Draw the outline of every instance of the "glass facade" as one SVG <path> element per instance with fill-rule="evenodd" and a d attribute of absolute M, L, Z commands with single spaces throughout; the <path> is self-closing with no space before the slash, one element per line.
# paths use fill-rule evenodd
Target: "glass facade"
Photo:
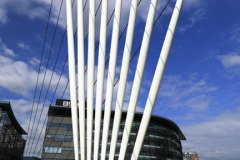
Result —
<path fill-rule="evenodd" d="M 183 134 L 179 136 L 179 130 L 171 126 L 174 123 L 162 117 L 157 116 L 151 119 L 145 137 L 138 160 L 143 160 L 182 160 L 183 158 L 181 142 L 185 138 Z M 44 146 L 42 154 L 42 160 L 54 159 L 58 158 L 61 159 L 73 159 L 73 141 L 71 119 L 69 114 L 65 114 L 70 112 L 68 111 L 63 111 L 63 107 L 50 106 L 48 115 L 49 117 L 46 129 L 45 135 Z M 135 116 L 130 134 L 127 150 L 126 151 L 125 160 L 130 160 L 140 125 L 142 116 L 142 112 L 135 115 Z M 118 159 L 126 117 L 127 112 L 123 112 L 121 122 L 119 128 L 118 138 L 115 153 L 115 158 L 113 159 Z M 110 123 L 109 128 L 108 139 L 108 143 L 106 155 L 106 159 L 108 159 L 110 148 L 113 124 L 114 115 L 114 111 L 112 111 Z M 103 110 L 102 116 L 102 120 L 100 140 L 99 147 L 99 160 L 101 155 L 101 151 L 102 135 L 104 111 Z M 162 121 L 166 121 L 169 123 L 162 123 Z M 62 123 L 56 123 L 63 120 L 64 119 Z M 93 125 L 93 133 L 94 131 L 94 123 Z M 79 154 L 81 154 L 80 149 L 79 150 Z M 71 109 L 66 107 L 67 110 Z M 94 133 L 92 139 L 94 139 Z M 94 149 L 92 148 L 92 154 Z M 68 154 L 68 157 L 64 156 Z M 94 141 L 93 142 L 93 147 L 94 145 Z M 66 122 L 70 122 L 67 124 Z"/>
<path fill-rule="evenodd" d="M 21 134 L 17 131 L 15 127 L 12 123 L 8 115 L 7 111 L 3 111 L 1 108 L 0 113 L 0 160 L 22 160 L 24 148 L 25 146 L 25 139 L 23 139 Z"/>

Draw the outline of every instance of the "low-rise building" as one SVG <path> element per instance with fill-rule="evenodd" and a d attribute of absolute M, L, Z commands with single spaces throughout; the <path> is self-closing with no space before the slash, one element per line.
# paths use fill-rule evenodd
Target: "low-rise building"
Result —
<path fill-rule="evenodd" d="M 199 160 L 199 156 L 198 156 L 197 152 L 183 152 L 183 160 Z"/>
<path fill-rule="evenodd" d="M 11 106 L 10 102 L 6 102 L 0 101 L 0 160 L 22 160 L 26 141 L 22 136 L 27 134 L 23 128 L 20 125 L 15 117 L 13 112 Z"/>
<path fill-rule="evenodd" d="M 65 101 L 57 100 L 56 105 L 49 105 L 48 118 L 47 124 L 43 146 L 42 157 L 41 155 L 42 160 L 59 159 L 59 160 L 68 159 L 74 160 L 72 124 L 70 101 Z M 183 159 L 181 140 L 186 140 L 186 139 L 179 127 L 172 121 L 166 118 L 156 115 L 152 115 L 145 137 L 139 157 L 139 159 L 144 160 L 150 160 L 154 159 L 159 160 L 165 160 L 169 159 L 174 160 L 178 160 Z M 133 122 L 127 149 L 126 151 L 125 160 L 129 160 L 131 157 L 140 125 L 143 113 L 136 112 Z M 115 154 L 115 158 L 113 159 L 118 159 L 125 122 L 127 112 L 123 110 L 120 124 Z M 108 142 L 106 158 L 109 158 L 109 153 L 111 140 L 112 128 L 113 130 L 114 111 L 112 111 L 111 114 L 109 130 L 108 137 Z M 102 120 L 100 140 L 99 148 L 101 151 L 101 142 L 103 125 L 104 109 L 102 112 Z M 97 144 L 94 143 L 94 136 L 93 139 L 93 146 Z M 99 159 L 101 153 L 99 150 Z M 79 147 L 79 154 L 81 154 Z M 93 147 L 92 152 L 93 154 Z M 93 130 L 94 133 L 94 127 Z"/>

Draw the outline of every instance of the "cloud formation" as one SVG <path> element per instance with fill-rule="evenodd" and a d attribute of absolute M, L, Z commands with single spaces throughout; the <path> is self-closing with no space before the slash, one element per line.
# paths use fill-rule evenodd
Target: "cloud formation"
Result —
<path fill-rule="evenodd" d="M 239 153 L 240 133 L 239 135 L 240 129 L 240 106 L 234 111 L 226 111 L 221 114 L 217 116 L 200 123 L 194 123 L 190 125 L 184 125 L 180 127 L 187 139 L 186 141 L 182 141 L 183 151 L 197 151 L 200 159 L 206 160 L 210 159 L 215 160 L 227 160 L 225 159 L 238 160 L 239 158 Z"/>
<path fill-rule="evenodd" d="M 8 48 L 6 44 L 2 43 L 2 39 L 0 37 L 0 55 L 8 55 L 6 56 L 16 57 L 16 54 L 12 49 Z"/>
<path fill-rule="evenodd" d="M 235 25 L 231 28 L 230 35 L 232 36 L 229 38 L 237 43 L 240 43 L 240 24 L 239 23 Z"/>
<path fill-rule="evenodd" d="M 35 87 L 36 83 L 36 79 L 38 74 L 38 71 L 34 70 L 32 66 L 22 61 L 16 61 L 10 58 L 0 55 L 0 74 L 1 72 L 0 81 L 0 86 L 7 89 L 12 92 L 16 93 L 25 97 L 29 96 L 32 92 Z M 53 77 L 51 84 L 50 90 L 53 91 L 55 90 L 55 86 L 57 85 L 58 81 L 60 75 L 58 73 L 54 72 Z M 58 88 L 58 92 L 62 93 L 67 83 L 67 78 L 64 76 L 62 76 Z M 52 71 L 48 69 L 46 72 L 46 77 L 44 85 L 44 89 L 46 89 L 47 88 L 50 81 L 50 78 L 52 74 Z M 45 70 L 42 70 L 39 75 L 39 84 L 38 88 L 40 88 L 40 81 L 41 83 L 44 76 Z"/>
<path fill-rule="evenodd" d="M 22 48 L 20 49 L 30 50 L 30 49 L 29 45 L 24 44 L 24 42 L 19 42 L 18 45 L 18 47 Z"/>
<path fill-rule="evenodd" d="M 217 58 L 221 60 L 222 65 L 226 68 L 228 68 L 236 66 L 240 66 L 240 55 L 233 53 L 228 53 L 230 54 L 218 56 Z"/>
<path fill-rule="evenodd" d="M 189 22 L 185 23 L 187 24 L 183 26 L 179 26 L 178 28 L 179 32 L 184 32 L 188 29 L 192 27 L 193 27 L 196 22 L 201 20 L 203 19 L 206 12 L 206 3 L 204 1 L 198 0 L 185 0 L 183 4 L 183 11 L 187 11 L 185 12 L 191 11 L 192 13 L 190 19 L 189 17 Z"/>
<path fill-rule="evenodd" d="M 207 110 L 208 107 L 211 102 L 211 98 L 208 94 L 217 90 L 217 86 L 212 86 L 207 83 L 206 79 L 198 79 L 198 78 L 197 74 L 190 74 L 190 76 L 186 79 L 178 75 L 174 75 L 164 76 L 163 82 L 160 89 L 159 93 L 160 97 L 164 97 L 162 98 L 168 101 L 169 107 L 175 108 L 182 107 L 190 109 L 193 111 L 202 111 L 200 112 Z"/>

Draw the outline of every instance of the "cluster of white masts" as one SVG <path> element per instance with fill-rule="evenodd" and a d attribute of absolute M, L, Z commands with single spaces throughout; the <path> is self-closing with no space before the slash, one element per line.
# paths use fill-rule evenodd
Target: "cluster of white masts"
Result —
<path fill-rule="evenodd" d="M 93 116 L 94 94 L 94 88 L 95 44 L 95 0 L 90 0 L 89 13 L 89 27 L 88 50 L 87 99 L 87 153 L 85 156 L 85 82 L 84 45 L 83 10 L 83 0 L 77 0 L 77 6 L 78 46 L 78 86 L 79 114 L 80 138 L 80 144 L 81 160 L 91 160 L 92 152 Z M 177 0 L 166 35 L 152 82 L 142 119 L 136 140 L 132 155 L 131 160 L 137 160 L 139 155 L 144 138 L 153 109 L 160 85 L 171 46 L 176 27 L 183 0 Z M 155 14 L 158 0 L 151 0 L 149 11 L 147 19 L 135 75 L 127 115 L 119 155 L 119 160 L 124 160 L 136 107 L 142 80 L 144 70 L 152 31 Z M 138 4 L 138 0 L 132 0 L 125 43 L 119 83 L 112 134 L 109 158 L 110 160 L 114 159 L 116 145 L 124 100 L 132 46 L 134 30 Z M 111 43 L 106 94 L 103 129 L 102 136 L 101 160 L 105 160 L 107 147 L 108 135 L 112 103 L 114 84 L 115 79 L 116 62 L 118 47 L 118 40 L 121 14 L 122 0 L 116 0 Z M 105 62 L 107 23 L 108 0 L 102 0 L 102 2 L 99 48 L 96 95 L 95 110 L 94 154 L 94 160 L 97 160 L 99 155 L 99 146 L 102 106 L 104 80 Z M 72 15 L 71 0 L 66 0 L 68 46 L 70 89 L 71 108 L 73 132 L 74 150 L 75 160 L 79 159 L 78 147 L 79 149 L 78 132 L 77 99 L 76 86 L 75 52 L 74 49 L 73 24 Z"/>

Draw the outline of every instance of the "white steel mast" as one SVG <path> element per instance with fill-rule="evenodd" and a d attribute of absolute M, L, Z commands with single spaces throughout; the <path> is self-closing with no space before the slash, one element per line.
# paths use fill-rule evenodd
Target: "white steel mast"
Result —
<path fill-rule="evenodd" d="M 164 42 L 159 59 L 154 76 L 149 93 L 145 108 L 136 140 L 132 155 L 131 160 L 137 160 L 140 152 L 145 135 L 151 116 L 153 110 L 160 86 L 163 75 L 167 60 L 170 50 L 175 31 L 179 16 L 183 0 L 177 0 L 172 16 L 167 33 Z"/>
<path fill-rule="evenodd" d="M 119 82 L 117 99 L 116 103 L 114 119 L 113 129 L 111 142 L 109 159 L 112 160 L 114 159 L 116 145 L 118 136 L 119 126 L 121 118 L 122 110 L 126 88 L 128 74 L 130 59 L 132 47 L 133 38 L 135 26 L 136 17 L 137 13 L 138 4 L 138 0 L 132 0 L 130 11 L 129 19 L 128 24 L 128 28 L 127 32 L 126 37 L 122 62 L 120 77 L 121 77 Z"/>
<path fill-rule="evenodd" d="M 78 125 L 77 106 L 77 101 L 76 82 L 76 78 L 75 59 L 74 43 L 73 30 L 72 11 L 71 4 L 71 0 L 66 0 L 66 5 L 67 23 L 67 31 L 68 49 L 68 59 L 69 71 L 70 87 L 70 91 L 71 107 L 72 125 L 73 130 L 73 134 L 74 150 L 75 160 L 77 160 L 79 159 L 78 146 Z"/>
<path fill-rule="evenodd" d="M 101 160 L 105 160 L 107 145 L 108 137 L 109 125 L 111 112 L 112 102 L 113 92 L 115 77 L 116 64 L 118 45 L 118 40 L 120 23 L 121 15 L 122 0 L 116 0 L 115 9 L 114 19 L 113 26 L 111 43 L 110 54 L 109 66 L 108 71 L 108 75 L 106 93 L 106 99 L 105 103 L 104 120 L 103 128 L 102 139 L 101 158 Z"/>
<path fill-rule="evenodd" d="M 99 51 L 98 60 L 97 85 L 96 94 L 95 121 L 95 126 L 94 145 L 94 160 L 98 160 L 99 148 L 100 131 L 101 123 L 102 104 L 103 94 L 104 81 L 105 61 L 106 44 L 107 30 L 107 20 L 108 0 L 103 0 L 102 2 L 101 21 L 100 32 Z"/>
<path fill-rule="evenodd" d="M 95 14 L 95 0 L 90 0 L 89 3 L 89 28 L 88 47 L 88 68 L 87 87 L 87 160 L 91 160 L 92 150 L 92 145 L 93 119 L 93 114 L 94 94 L 94 77 L 95 57 Z"/>
<path fill-rule="evenodd" d="M 80 135 L 80 147 L 81 159 L 85 160 L 85 72 L 84 53 L 84 39 L 83 12 L 83 0 L 78 0 L 77 3 L 77 16 L 78 34 L 78 88 L 79 106 L 79 117 Z"/>
<path fill-rule="evenodd" d="M 137 103 L 141 85 L 143 75 L 147 56 L 150 41 L 151 37 L 154 19 L 158 0 L 152 0 L 150 4 L 148 16 L 143 37 L 142 44 L 140 52 L 134 80 L 128 110 L 122 140 L 119 157 L 119 160 L 124 160 L 125 155 L 127 147 L 131 129 L 134 116 Z"/>

